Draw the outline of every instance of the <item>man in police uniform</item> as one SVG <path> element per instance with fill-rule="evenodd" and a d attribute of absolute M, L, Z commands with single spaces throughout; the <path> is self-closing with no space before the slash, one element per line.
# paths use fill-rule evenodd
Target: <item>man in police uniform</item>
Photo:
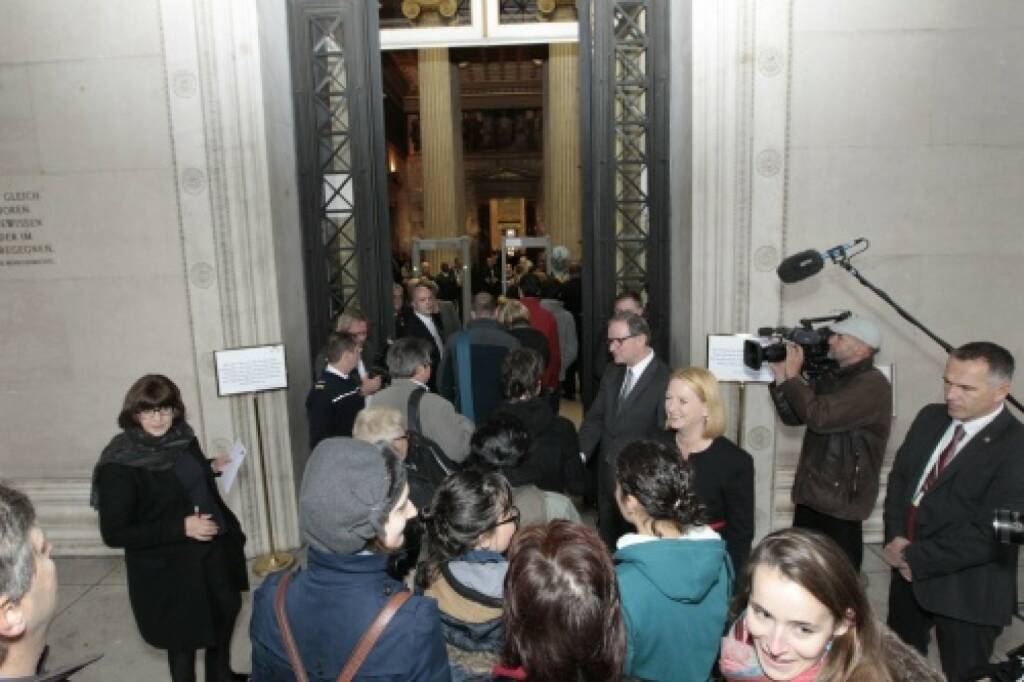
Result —
<path fill-rule="evenodd" d="M 359 347 L 354 337 L 347 333 L 338 333 L 330 336 L 327 343 L 326 354 L 328 363 L 320 378 L 312 387 L 306 401 L 310 435 L 310 447 L 311 451 L 324 438 L 340 436 L 351 437 L 353 424 L 357 414 L 366 404 L 361 389 L 361 380 L 356 370 L 359 360 Z"/>

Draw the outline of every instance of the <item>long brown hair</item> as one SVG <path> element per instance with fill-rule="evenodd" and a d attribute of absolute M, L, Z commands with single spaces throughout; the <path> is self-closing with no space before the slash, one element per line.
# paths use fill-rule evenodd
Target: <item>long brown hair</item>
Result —
<path fill-rule="evenodd" d="M 747 564 L 742 588 L 734 604 L 733 613 L 746 607 L 750 596 L 752 577 L 757 566 L 776 568 L 785 578 L 802 587 L 830 611 L 837 622 L 845 621 L 850 625 L 845 633 L 834 638 L 817 678 L 818 682 L 892 682 L 892 677 L 885 665 L 881 627 L 875 617 L 856 570 L 840 547 L 833 540 L 818 532 L 797 527 L 769 533 L 754 549 Z"/>
<path fill-rule="evenodd" d="M 167 407 L 172 408 L 174 417 L 172 423 L 177 424 L 185 419 L 185 407 L 182 400 L 179 388 L 167 376 L 156 374 L 149 374 L 140 378 L 130 387 L 125 396 L 121 412 L 118 417 L 118 425 L 123 429 L 128 429 L 139 426 L 138 416 L 143 410 Z"/>
<path fill-rule="evenodd" d="M 621 679 L 626 650 L 625 633 L 616 576 L 611 556 L 595 531 L 582 525 L 563 520 L 556 520 L 545 526 L 533 526 L 517 533 L 509 551 L 509 569 L 506 577 L 504 621 L 506 636 L 503 658 L 507 665 L 524 667 L 530 682 L 586 682 L 591 680 L 612 681 Z"/>

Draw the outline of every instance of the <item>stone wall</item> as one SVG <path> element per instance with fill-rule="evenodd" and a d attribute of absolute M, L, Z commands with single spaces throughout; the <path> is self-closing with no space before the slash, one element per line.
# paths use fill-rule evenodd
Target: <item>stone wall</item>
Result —
<path fill-rule="evenodd" d="M 283 341 L 269 187 L 258 17 L 254 3 L 176 2 L 94 0 L 70 4 L 48 0 L 6 2 L 0 37 L 0 221 L 0 262 L 2 334 L 8 361 L 0 397 L 0 472 L 31 494 L 59 554 L 102 552 L 94 515 L 87 505 L 90 474 L 100 451 L 116 430 L 116 416 L 126 389 L 140 374 L 166 373 L 182 387 L 190 421 L 209 457 L 225 453 L 237 437 L 256 455 L 252 398 L 218 398 L 213 365 L 213 350 Z M 296 544 L 290 436 L 285 392 L 259 396 L 276 535 L 280 546 Z M 251 539 L 249 553 L 264 551 L 267 539 L 258 458 L 252 456 L 227 499 L 241 517 Z"/>
<path fill-rule="evenodd" d="M 860 236 L 871 240 L 871 249 L 855 261 L 860 271 L 950 343 L 991 338 L 1024 359 L 1024 300 L 1011 294 L 1024 247 L 1015 225 L 1024 209 L 1024 194 L 1019 191 L 1024 163 L 1024 73 L 1018 67 L 1024 55 L 1024 6 L 1015 3 L 957 0 L 902 2 L 823 0 L 704 2 L 693 3 L 693 234 L 677 237 L 673 249 L 689 268 L 693 290 L 689 355 L 677 348 L 675 362 L 703 363 L 706 333 L 737 332 L 846 309 L 875 318 L 886 340 L 878 363 L 896 365 L 896 413 L 888 462 L 921 405 L 940 400 L 944 352 L 845 272 L 833 266 L 803 283 L 781 287 L 773 271 L 782 256 L 808 248 L 824 249 Z M 763 388 L 748 389 L 745 440 L 758 463 L 759 532 L 790 524 L 789 492 L 802 432 L 764 419 L 768 398 Z M 869 539 L 880 539 L 880 515 L 867 524 Z"/>

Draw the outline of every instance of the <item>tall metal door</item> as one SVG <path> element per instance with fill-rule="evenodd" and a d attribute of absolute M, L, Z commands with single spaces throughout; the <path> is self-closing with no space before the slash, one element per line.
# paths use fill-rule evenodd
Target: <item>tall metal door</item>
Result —
<path fill-rule="evenodd" d="M 592 367 L 604 350 L 600 342 L 607 332 L 604 326 L 618 291 L 633 290 L 646 294 L 647 316 L 654 331 L 653 345 L 661 357 L 666 357 L 669 322 L 669 205 L 668 198 L 669 146 L 668 142 L 669 74 L 668 14 L 671 4 L 665 0 L 589 0 L 580 2 L 580 61 L 583 192 L 583 224 L 584 290 L 590 294 L 584 297 L 583 351 L 586 365 Z M 583 394 L 588 405 L 597 389 L 592 372 L 585 372 Z"/>
<path fill-rule="evenodd" d="M 378 340 L 389 334 L 392 326 L 390 246 L 377 3 L 360 0 L 291 0 L 289 8 L 294 94 L 296 142 L 311 357 L 315 357 L 340 313 L 353 306 L 367 313 Z"/>

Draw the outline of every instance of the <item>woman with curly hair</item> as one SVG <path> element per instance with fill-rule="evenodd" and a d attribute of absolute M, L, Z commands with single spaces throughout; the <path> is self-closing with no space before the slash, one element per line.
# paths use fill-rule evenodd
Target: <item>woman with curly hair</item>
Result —
<path fill-rule="evenodd" d="M 732 576 L 724 540 L 703 522 L 703 510 L 693 489 L 693 469 L 668 446 L 652 441 L 639 441 L 624 448 L 617 459 L 615 497 L 623 517 L 636 528 L 636 532 L 620 537 L 615 557 L 628 638 L 625 674 L 646 680 L 707 681 L 716 660 L 720 638 L 726 624 Z"/>
<path fill-rule="evenodd" d="M 498 651 L 504 638 L 501 623 L 504 581 L 508 564 L 503 555 L 518 527 L 519 511 L 512 503 L 512 492 L 509 483 L 500 473 L 468 470 L 451 474 L 439 486 L 423 519 L 426 532 L 426 554 L 417 571 L 417 584 L 424 594 L 437 600 L 446 639 L 453 646 L 472 651 Z"/>

